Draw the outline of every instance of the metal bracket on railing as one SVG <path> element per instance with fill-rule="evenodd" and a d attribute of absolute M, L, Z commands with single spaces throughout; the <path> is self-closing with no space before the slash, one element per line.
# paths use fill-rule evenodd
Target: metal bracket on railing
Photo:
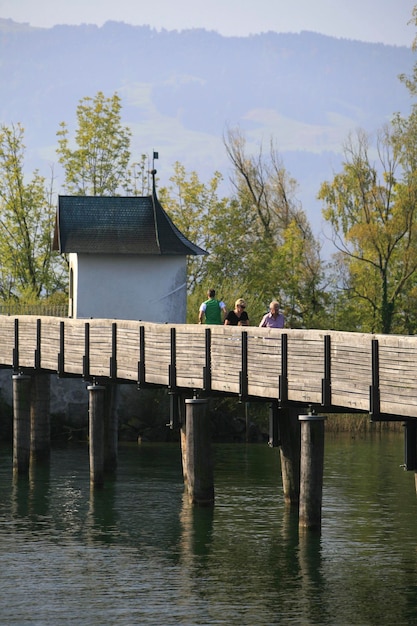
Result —
<path fill-rule="evenodd" d="M 279 376 L 279 400 L 281 404 L 287 402 L 288 398 L 288 335 L 284 332 L 281 336 L 281 373 Z"/>
<path fill-rule="evenodd" d="M 138 388 L 143 387 L 145 384 L 145 341 L 145 327 L 140 325 L 139 330 L 139 350 L 138 373 Z"/>
<path fill-rule="evenodd" d="M 370 387 L 370 410 L 369 410 L 371 421 L 379 421 L 380 415 L 380 389 L 379 366 L 379 343 L 377 339 L 372 339 L 372 383 Z"/>
<path fill-rule="evenodd" d="M 85 330 L 84 345 L 83 368 L 83 376 L 84 380 L 90 380 L 90 325 L 87 321 L 84 326 Z"/>
<path fill-rule="evenodd" d="M 36 332 L 36 346 L 34 356 L 34 363 L 35 369 L 40 369 L 41 367 L 41 319 L 37 319 Z"/>
<path fill-rule="evenodd" d="M 241 369 L 239 373 L 239 397 L 240 401 L 247 397 L 248 393 L 248 334 L 246 331 L 242 331 L 241 336 Z"/>
<path fill-rule="evenodd" d="M 168 387 L 171 390 L 175 390 L 177 386 L 176 377 L 177 379 L 176 372 L 176 331 L 175 327 L 170 329 L 170 363 L 168 369 L 168 378 L 169 382 Z"/>
<path fill-rule="evenodd" d="M 269 447 L 279 447 L 280 443 L 279 428 L 279 423 L 278 412 L 279 410 L 278 401 L 275 400 L 271 402 L 269 413 L 269 438 L 268 443 Z"/>
<path fill-rule="evenodd" d="M 179 406 L 180 398 L 179 394 L 175 392 L 169 392 L 170 406 L 170 422 L 166 425 L 172 430 L 179 428 L 180 424 L 180 410 Z"/>
<path fill-rule="evenodd" d="M 65 348 L 65 326 L 62 320 L 59 325 L 60 331 L 60 350 L 58 354 L 58 358 L 57 371 L 59 377 L 64 375 L 65 369 L 65 358 L 64 354 Z"/>
<path fill-rule="evenodd" d="M 15 318 L 14 323 L 14 337 L 13 360 L 13 370 L 15 373 L 19 372 L 19 322 L 18 318 Z"/>
<path fill-rule="evenodd" d="M 324 340 L 324 377 L 322 380 L 322 406 L 331 406 L 331 339 L 330 335 L 325 335 Z"/>
<path fill-rule="evenodd" d="M 203 387 L 204 391 L 211 391 L 212 378 L 211 371 L 211 329 L 208 327 L 205 331 L 205 365 L 203 368 Z"/>
<path fill-rule="evenodd" d="M 109 368 L 110 379 L 117 379 L 117 324 L 113 322 L 112 325 L 112 356 L 110 357 Z"/>

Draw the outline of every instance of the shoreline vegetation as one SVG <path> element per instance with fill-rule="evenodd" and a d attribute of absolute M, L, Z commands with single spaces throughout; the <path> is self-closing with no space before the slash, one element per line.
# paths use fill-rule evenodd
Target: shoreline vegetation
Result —
<path fill-rule="evenodd" d="M 361 434 L 368 434 L 388 432 L 402 432 L 404 427 L 404 421 L 371 421 L 368 414 L 329 414 L 323 413 L 326 417 L 326 424 L 325 428 L 327 433 L 334 434 L 342 433 Z"/>

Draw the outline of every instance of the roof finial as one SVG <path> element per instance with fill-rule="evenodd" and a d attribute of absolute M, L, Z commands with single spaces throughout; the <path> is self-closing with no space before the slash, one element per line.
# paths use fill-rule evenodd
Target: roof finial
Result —
<path fill-rule="evenodd" d="M 150 173 L 151 173 L 152 177 L 152 193 L 155 194 L 156 192 L 155 179 L 157 171 L 156 169 L 152 169 Z"/>
<path fill-rule="evenodd" d="M 156 192 L 155 178 L 156 176 L 157 171 L 154 166 L 154 161 L 159 158 L 159 156 L 158 152 L 154 151 L 153 152 L 153 157 L 151 174 L 152 176 L 152 190 L 154 195 Z"/>

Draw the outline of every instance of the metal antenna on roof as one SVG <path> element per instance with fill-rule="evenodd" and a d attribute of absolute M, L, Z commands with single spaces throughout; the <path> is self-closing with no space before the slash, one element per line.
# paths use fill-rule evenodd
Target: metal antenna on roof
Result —
<path fill-rule="evenodd" d="M 154 194 L 156 190 L 155 183 L 155 178 L 157 171 L 154 166 L 154 161 L 159 158 L 159 156 L 158 152 L 154 151 L 153 151 L 152 170 L 151 169 L 152 181 L 152 190 Z"/>

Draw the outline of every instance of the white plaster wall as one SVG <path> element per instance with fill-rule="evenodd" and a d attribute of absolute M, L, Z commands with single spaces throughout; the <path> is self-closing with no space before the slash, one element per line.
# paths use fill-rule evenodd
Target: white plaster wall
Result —
<path fill-rule="evenodd" d="M 186 323 L 186 256 L 145 256 L 123 255 L 79 255 L 71 254 L 69 260 L 73 273 L 74 300 L 73 317 L 84 318 L 130 319 L 163 323 Z"/>

